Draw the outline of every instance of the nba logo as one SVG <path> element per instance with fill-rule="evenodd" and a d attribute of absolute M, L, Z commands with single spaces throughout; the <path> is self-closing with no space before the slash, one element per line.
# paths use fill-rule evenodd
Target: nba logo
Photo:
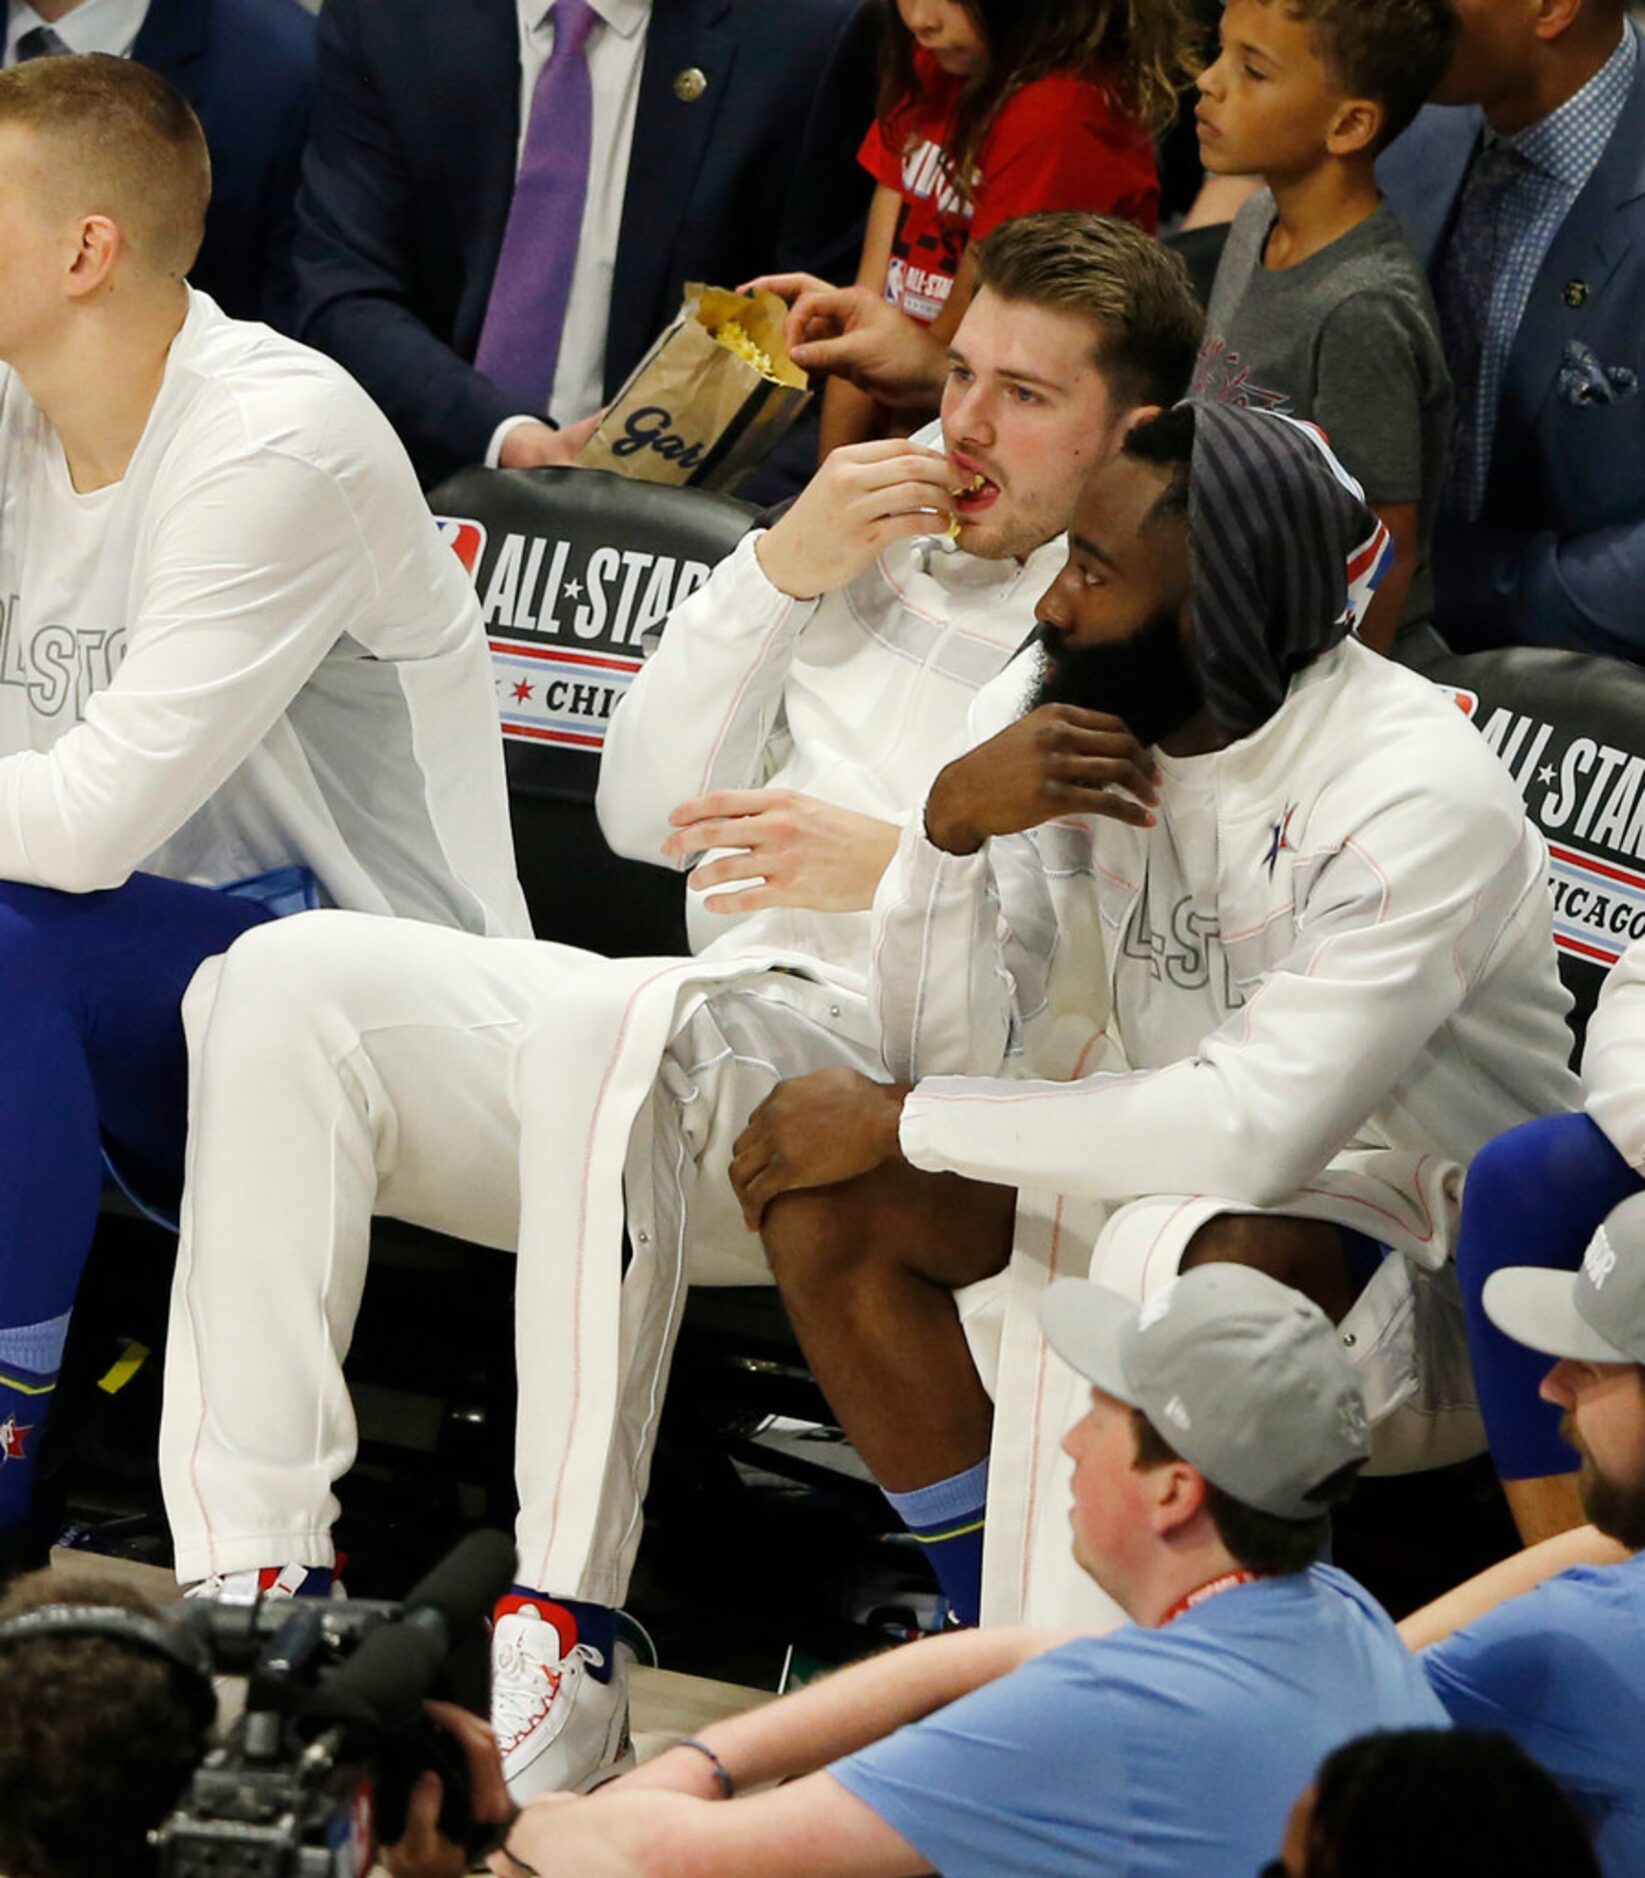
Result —
<path fill-rule="evenodd" d="M 1436 685 L 1437 689 L 1451 700 L 1464 716 L 1471 720 L 1475 718 L 1478 712 L 1479 700 L 1478 694 L 1467 689 L 1445 685 Z"/>
<path fill-rule="evenodd" d="M 467 519 L 436 516 L 435 521 L 442 540 L 453 549 L 462 565 L 471 578 L 476 577 L 486 540 L 486 529 L 481 523 Z"/>

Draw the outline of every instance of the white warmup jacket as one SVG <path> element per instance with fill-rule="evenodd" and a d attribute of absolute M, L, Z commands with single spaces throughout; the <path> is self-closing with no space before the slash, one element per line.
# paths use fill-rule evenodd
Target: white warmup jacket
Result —
<path fill-rule="evenodd" d="M 216 886 L 297 863 L 311 870 L 331 904 L 500 935 L 529 932 L 510 839 L 493 678 L 472 586 L 432 525 L 407 458 L 384 417 L 335 363 L 263 326 L 227 319 L 207 296 L 192 292 L 156 400 L 123 478 L 85 495 L 74 489 L 60 441 L 16 374 L 0 367 L 0 879 L 79 893 L 118 886 L 135 870 Z"/>
<path fill-rule="evenodd" d="M 1630 946 L 1607 976 L 1587 1029 L 1582 1065 L 1587 1112 L 1633 1169 L 1645 1172 L 1645 941 Z"/>
<path fill-rule="evenodd" d="M 635 1550 L 658 1409 L 687 1282 L 769 1283 L 762 1247 L 743 1226 L 727 1180 L 731 1148 L 752 1107 L 777 1081 L 835 1062 L 882 1073 L 869 1039 L 866 988 L 870 915 L 781 909 L 726 918 L 691 896 L 693 962 L 599 961 L 536 1006 L 514 1070 L 522 1140 L 519 1326 L 564 1318 L 569 1296 L 575 1364 L 529 1379 L 522 1347 L 519 1546 L 525 1579 L 609 1602 L 621 1599 Z M 977 560 L 932 537 L 896 543 L 848 587 L 809 603 L 790 600 L 764 577 L 750 536 L 678 610 L 611 722 L 602 762 L 598 813 L 617 851 L 655 861 L 677 804 L 713 789 L 781 787 L 899 823 L 922 801 L 938 770 L 967 746 L 970 707 L 1034 629 L 1034 608 L 1066 556 L 1060 539 L 1020 563 Z M 619 1276 L 625 1215 L 633 1257 Z"/>
<path fill-rule="evenodd" d="M 596 801 L 602 830 L 616 853 L 657 864 L 674 807 L 712 790 L 768 787 L 792 790 L 889 821 L 903 822 L 939 767 L 964 747 L 964 712 L 1034 630 L 1034 607 L 1066 559 L 1061 537 L 1019 563 L 980 560 L 935 537 L 898 542 L 846 588 L 813 601 L 794 601 L 772 585 L 759 566 L 756 534 L 746 537 L 706 583 L 676 609 L 609 725 Z M 687 908 L 693 953 L 719 956 L 725 945 L 791 950 L 855 973 L 864 961 L 870 915 L 782 909 L 728 917 L 694 893 Z"/>
<path fill-rule="evenodd" d="M 161 1468 L 182 1577 L 331 1555 L 332 1484 L 352 1463 L 356 1430 L 340 1366 L 364 1280 L 373 1211 L 519 1251 L 516 1309 L 521 1581 L 557 1594 L 620 1602 L 636 1545 L 656 1420 L 686 1282 L 769 1282 L 761 1245 L 743 1226 L 728 1183 L 729 1150 L 753 1105 L 780 1079 L 835 1062 L 883 1074 L 870 1042 L 866 992 L 869 914 L 717 916 L 692 904 L 697 960 L 611 960 L 543 944 L 515 945 L 317 914 L 259 930 L 195 980 L 188 1009 L 196 1107 L 168 1360 Z M 802 606 L 767 582 L 748 540 L 681 606 L 613 719 L 601 766 L 600 817 L 620 851 L 655 863 L 675 805 L 710 788 L 787 787 L 893 821 L 913 811 L 941 766 L 966 747 L 972 702 L 1033 629 L 1033 608 L 1063 561 L 1060 542 L 1017 564 L 979 561 L 931 540 L 897 544 L 844 591 Z M 634 1257 L 622 1275 L 625 1213 Z"/>
<path fill-rule="evenodd" d="M 1480 1442 L 1457 1300 L 1445 1274 L 1466 1166 L 1483 1143 L 1521 1121 L 1570 1109 L 1578 1100 L 1553 946 L 1544 846 L 1501 764 L 1449 702 L 1427 682 L 1347 641 L 1296 678 L 1283 709 L 1261 729 L 1217 754 L 1162 762 L 1160 822 L 1147 831 L 1102 818 L 1070 818 L 957 858 L 934 850 L 914 823 L 879 890 L 872 992 L 881 1051 L 895 1078 L 919 1081 L 903 1112 L 900 1141 L 911 1164 L 1023 1188 L 1001 1375 L 989 1532 L 985 1615 L 1049 1621 L 1070 1581 L 1055 1565 L 1068 1548 L 1055 1446 L 1076 1405 L 1031 1326 L 1032 1295 L 1050 1274 L 1080 1269 L 1098 1226 L 1091 1275 L 1139 1299 L 1170 1278 L 1194 1230 L 1219 1212 L 1262 1209 L 1334 1220 L 1393 1249 L 1342 1327 L 1365 1381 L 1385 1470 L 1455 1458 Z M 1106 1032 L 1114 1010 L 1124 1014 L 1126 1061 Z M 1151 1056 L 1149 1041 L 1188 1037 L 1182 1049 Z"/>

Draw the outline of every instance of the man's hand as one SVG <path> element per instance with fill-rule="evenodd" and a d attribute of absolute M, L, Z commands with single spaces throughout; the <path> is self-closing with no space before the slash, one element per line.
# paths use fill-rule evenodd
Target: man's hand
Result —
<path fill-rule="evenodd" d="M 394 1878 L 461 1878 L 472 1863 L 465 1849 L 443 1836 L 438 1828 L 444 1793 L 439 1776 L 425 1770 L 412 1789 L 405 1832 L 394 1845 L 382 1848 L 382 1861 Z M 467 1761 L 472 1809 L 477 1823 L 495 1825 L 507 1820 L 515 1810 L 505 1785 L 493 1733 L 486 1721 L 455 1705 L 441 1702 L 426 1702 L 426 1713 L 456 1739 Z"/>
<path fill-rule="evenodd" d="M 941 402 L 948 371 L 946 348 L 924 329 L 871 289 L 859 286 L 837 287 L 807 273 L 768 275 L 748 284 L 744 291 L 767 289 L 790 303 L 783 339 L 794 363 L 810 374 L 843 377 L 891 408 L 934 409 Z"/>
<path fill-rule="evenodd" d="M 1150 807 L 1158 801 L 1158 770 L 1153 758 L 1118 717 L 1065 704 L 1043 705 L 940 771 L 925 807 L 925 832 L 934 846 L 955 855 L 973 853 L 990 837 L 1020 832 L 1070 814 L 1100 815 L 1145 828 L 1156 822 Z"/>
<path fill-rule="evenodd" d="M 517 424 L 505 434 L 499 449 L 498 466 L 505 469 L 571 465 L 599 424 L 604 412 L 597 412 L 573 424 L 557 429 L 545 423 L 530 419 Z"/>
<path fill-rule="evenodd" d="M 688 886 L 705 895 L 722 883 L 764 881 L 737 891 L 713 894 L 705 903 L 716 914 L 737 915 L 774 907 L 792 907 L 824 912 L 859 911 L 871 907 L 880 878 L 896 850 L 900 832 L 895 825 L 803 794 L 777 789 L 717 791 L 681 804 L 668 818 L 676 831 L 663 842 L 662 853 L 671 860 L 722 848 L 740 851 L 700 865 L 688 875 Z"/>
<path fill-rule="evenodd" d="M 767 1206 L 782 1193 L 824 1187 L 848 1181 L 901 1156 L 898 1128 L 909 1085 L 884 1085 L 847 1068 L 829 1068 L 783 1082 L 758 1105 L 734 1147 L 730 1178 L 750 1231 L 758 1232 Z"/>
<path fill-rule="evenodd" d="M 628 1792 L 617 1781 L 587 1797 L 563 1792 L 543 1795 L 523 1806 L 502 1848 L 487 1861 L 495 1878 L 640 1878 L 651 1866 L 645 1855 L 661 1840 L 691 1830 L 693 1802 L 662 1792 Z"/>
<path fill-rule="evenodd" d="M 945 456 L 899 438 L 843 446 L 832 452 L 810 483 L 771 530 L 757 538 L 755 552 L 768 580 L 792 598 L 810 600 L 840 588 L 873 563 L 886 546 L 897 539 L 944 532 L 955 514 L 951 500 L 969 481 Z"/>

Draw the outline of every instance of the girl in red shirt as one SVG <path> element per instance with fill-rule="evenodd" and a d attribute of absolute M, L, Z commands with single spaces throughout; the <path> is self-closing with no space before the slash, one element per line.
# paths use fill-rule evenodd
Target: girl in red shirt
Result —
<path fill-rule="evenodd" d="M 858 156 L 877 182 L 857 279 L 946 343 L 974 291 L 966 256 L 969 245 L 1009 218 L 1035 210 L 1086 209 L 1123 217 L 1153 231 L 1157 223 L 1158 183 L 1151 135 L 1173 118 L 1179 88 L 1192 74 L 1197 31 L 1190 0 L 881 0 L 884 13 L 879 111 Z M 821 451 L 884 433 L 883 415 L 872 397 L 838 378 L 827 386 Z"/>

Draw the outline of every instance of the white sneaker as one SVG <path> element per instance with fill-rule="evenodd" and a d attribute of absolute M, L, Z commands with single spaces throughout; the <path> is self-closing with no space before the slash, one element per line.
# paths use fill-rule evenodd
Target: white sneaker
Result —
<path fill-rule="evenodd" d="M 626 1644 L 616 1645 L 608 1679 L 600 1680 L 587 1671 L 606 1667 L 603 1653 L 580 1640 L 563 1656 L 560 1633 L 534 1602 L 520 1601 L 518 1607 L 497 1618 L 493 1627 L 491 1716 L 505 1780 L 513 1799 L 522 1803 L 543 1793 L 567 1790 L 582 1792 L 634 1764 L 628 1724 L 628 1670 L 634 1656 Z"/>
<path fill-rule="evenodd" d="M 202 1599 L 226 1603 L 252 1604 L 261 1598 L 267 1601 L 281 1601 L 301 1596 L 340 1599 L 347 1596 L 341 1584 L 334 1579 L 331 1567 L 310 1567 L 293 1563 L 282 1567 L 268 1567 L 215 1575 L 185 1587 L 183 1597 L 188 1600 Z"/>

